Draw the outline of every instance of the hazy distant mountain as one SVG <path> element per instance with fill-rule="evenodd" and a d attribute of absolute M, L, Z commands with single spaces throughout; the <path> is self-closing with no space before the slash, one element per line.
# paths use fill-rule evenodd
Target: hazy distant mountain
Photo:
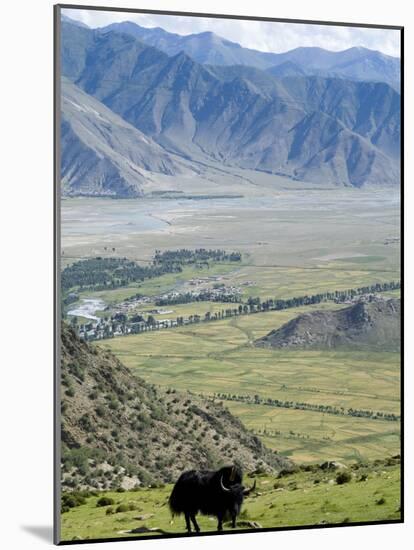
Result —
<path fill-rule="evenodd" d="M 400 64 L 399 59 L 361 47 L 355 47 L 339 52 L 335 52 L 313 47 L 301 47 L 278 55 L 278 60 L 272 68 L 268 69 L 273 75 L 279 75 L 281 66 L 286 63 L 291 63 L 309 75 L 316 75 L 328 77 L 336 77 L 362 81 L 386 82 L 398 91 L 400 87 Z"/>
<path fill-rule="evenodd" d="M 369 348 L 395 350 L 399 349 L 401 334 L 400 321 L 401 317 L 400 300 L 396 299 L 377 299 L 370 302 L 359 302 L 348 307 L 334 311 L 325 310 L 302 314 L 293 319 L 255 342 L 258 347 L 283 348 L 334 348 L 340 346 L 365 347 Z"/>
<path fill-rule="evenodd" d="M 73 19 L 64 14 L 61 14 L 61 21 L 64 22 L 68 23 L 84 28 L 90 29 L 90 27 L 84 23 L 80 21 Z"/>
<path fill-rule="evenodd" d="M 340 52 L 336 52 L 314 47 L 301 47 L 281 54 L 259 51 L 243 47 L 238 44 L 225 39 L 212 32 L 205 32 L 183 36 L 178 34 L 170 33 L 160 28 L 147 28 L 128 21 L 119 23 L 114 23 L 101 29 L 104 33 L 109 30 L 126 33 L 172 56 L 182 51 L 199 63 L 215 65 L 247 65 L 262 69 L 268 69 L 277 76 L 296 76 L 300 74 L 315 75 L 346 78 L 356 80 L 386 82 L 399 91 L 400 63 L 398 59 L 381 53 L 364 48 L 354 47 Z"/>
<path fill-rule="evenodd" d="M 199 64 L 183 52 L 172 57 L 125 34 L 112 31 L 99 32 L 76 29 L 90 34 L 81 43 L 82 70 L 75 75 L 71 58 L 62 60 L 62 66 L 69 69 L 66 74 L 84 90 L 166 149 L 188 158 L 204 156 L 231 165 L 281 174 L 304 180 L 358 186 L 365 184 L 399 184 L 400 96 L 385 83 L 364 82 L 318 77 L 292 76 L 277 78 L 267 72 L 248 66 L 215 66 Z M 71 47 L 72 36 L 71 32 L 63 34 L 62 58 Z M 321 66 L 325 57 L 321 54 Z"/>
<path fill-rule="evenodd" d="M 203 32 L 198 34 L 182 35 L 167 32 L 160 28 L 146 28 L 131 22 L 112 23 L 100 30 L 105 32 L 109 30 L 126 33 L 149 45 L 157 48 L 170 56 L 174 56 L 181 52 L 187 53 L 193 60 L 203 64 L 220 65 L 248 65 L 263 69 L 270 67 L 276 63 L 275 54 L 261 52 L 244 48 L 238 44 L 225 39 L 212 32 Z"/>
<path fill-rule="evenodd" d="M 62 190 L 65 195 L 90 195 L 128 197 L 140 196 L 146 181 L 151 178 L 151 171 L 166 174 L 180 174 L 184 171 L 182 166 L 151 139 L 129 124 L 98 101 L 85 93 L 68 80 L 62 79 L 62 119 L 61 142 L 62 153 L 61 160 Z"/>

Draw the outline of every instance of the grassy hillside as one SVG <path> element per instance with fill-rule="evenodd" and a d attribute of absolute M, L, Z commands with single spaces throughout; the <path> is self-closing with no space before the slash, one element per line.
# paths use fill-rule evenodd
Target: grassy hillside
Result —
<path fill-rule="evenodd" d="M 264 474 L 257 476 L 257 492 L 246 499 L 236 529 L 251 528 L 255 525 L 262 527 L 282 527 L 300 525 L 317 525 L 366 521 L 400 520 L 400 475 L 399 458 L 361 464 L 355 464 L 345 472 L 350 474 L 350 480 L 342 484 L 336 482 L 338 471 L 324 470 L 317 466 L 302 468 L 297 472 L 278 478 Z M 165 533 L 185 533 L 183 517 L 172 518 L 168 509 L 167 500 L 172 488 L 171 484 L 158 488 L 142 488 L 135 491 L 98 493 L 85 499 L 85 503 L 71 509 L 62 515 L 62 540 L 131 536 L 131 530 L 136 530 L 137 536 Z M 202 531 L 215 531 L 217 523 L 215 518 L 199 516 L 199 523 Z M 96 503 L 104 495 L 113 500 L 113 504 L 102 507 Z M 231 529 L 227 523 L 225 530 Z M 248 485 L 251 481 L 246 477 Z"/>

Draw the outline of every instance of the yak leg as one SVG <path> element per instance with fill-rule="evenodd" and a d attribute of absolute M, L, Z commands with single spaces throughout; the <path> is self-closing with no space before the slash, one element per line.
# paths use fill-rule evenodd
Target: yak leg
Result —
<path fill-rule="evenodd" d="M 223 523 L 222 525 L 223 519 L 223 513 L 222 515 L 221 513 L 217 515 L 218 521 L 218 528 L 217 526 L 218 531 L 223 531 Z"/>
<path fill-rule="evenodd" d="M 198 524 L 196 520 L 195 514 L 194 513 L 190 515 L 194 528 L 196 532 L 200 532 L 200 529 Z"/>
<path fill-rule="evenodd" d="M 185 511 L 185 516 L 186 528 L 189 533 L 191 533 L 191 527 L 190 518 L 190 514 L 186 512 Z"/>
<path fill-rule="evenodd" d="M 236 513 L 232 513 L 232 525 L 231 525 L 233 529 L 236 527 L 236 519 L 237 515 Z"/>

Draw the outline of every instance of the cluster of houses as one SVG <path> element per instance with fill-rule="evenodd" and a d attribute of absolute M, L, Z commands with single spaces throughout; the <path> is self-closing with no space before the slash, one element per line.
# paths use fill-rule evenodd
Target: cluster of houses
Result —
<path fill-rule="evenodd" d="M 228 302 L 230 307 L 236 307 L 236 303 L 240 298 L 240 288 L 232 285 L 227 286 L 219 281 L 224 278 L 219 276 L 191 278 L 180 289 L 154 296 L 145 296 L 138 294 L 127 299 L 113 306 L 105 307 L 103 315 L 98 318 L 90 315 L 89 321 L 78 325 L 76 318 L 72 321 L 78 332 L 79 336 L 87 340 L 97 340 L 150 331 L 157 331 L 163 329 L 211 320 L 221 317 L 222 313 L 217 314 L 203 313 L 202 315 L 194 314 L 187 317 L 179 316 L 175 318 L 169 318 L 159 319 L 160 315 L 171 315 L 173 311 L 170 306 L 174 304 L 180 304 L 198 301 L 205 301 Z M 157 307 L 151 309 L 147 307 L 153 304 Z"/>
<path fill-rule="evenodd" d="M 239 302 L 241 298 L 240 288 L 236 286 L 225 286 L 225 284 L 209 288 L 185 291 L 186 292 L 172 291 L 164 294 L 155 298 L 154 301 L 156 305 L 164 305 L 186 303 L 201 301 L 230 302 Z"/>
<path fill-rule="evenodd" d="M 187 318 L 183 317 L 179 317 L 175 319 L 162 319 L 164 320 L 155 319 L 149 311 L 150 314 L 147 320 L 140 320 L 136 321 L 126 318 L 121 314 L 117 314 L 113 317 L 98 320 L 89 322 L 78 326 L 78 333 L 80 337 L 86 340 L 97 340 L 140 333 L 144 332 L 157 331 L 164 329 L 196 323 L 206 319 L 204 316 L 196 315 L 191 315 Z M 161 314 L 172 313 L 172 311 L 158 310 L 152 310 L 153 314 Z"/>
<path fill-rule="evenodd" d="M 151 331 L 155 331 L 212 320 L 239 314 L 238 304 L 234 303 L 236 298 L 240 298 L 240 291 L 238 287 L 231 286 L 227 287 L 220 285 L 220 287 L 205 290 L 199 289 L 185 293 L 174 291 L 157 296 L 150 297 L 137 295 L 117 304 L 115 308 L 109 305 L 104 311 L 109 314 L 100 318 L 92 318 L 86 323 L 77 325 L 75 318 L 73 321 L 80 337 L 86 340 L 97 340 Z M 228 302 L 228 308 L 222 311 L 214 313 L 207 312 L 200 315 L 196 314 L 161 319 L 157 316 L 174 314 L 174 310 L 169 308 L 167 304 L 192 302 L 205 300 Z M 161 306 L 150 309 L 144 307 L 154 303 Z"/>

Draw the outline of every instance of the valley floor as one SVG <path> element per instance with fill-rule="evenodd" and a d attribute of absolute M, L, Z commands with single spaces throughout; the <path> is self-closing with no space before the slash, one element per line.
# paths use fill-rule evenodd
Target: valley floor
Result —
<path fill-rule="evenodd" d="M 205 247 L 239 251 L 243 258 L 240 265 L 216 265 L 204 272 L 189 268 L 179 275 L 170 274 L 112 290 L 80 292 L 80 299 L 100 299 L 111 306 L 138 293 L 150 298 L 144 314 L 155 308 L 151 298 L 186 285 L 196 276 L 217 275 L 225 285 L 234 285 L 241 289 L 241 299 L 245 302 L 250 297 L 283 299 L 400 280 L 400 206 L 398 192 L 391 189 L 366 189 L 320 188 L 274 176 L 249 173 L 250 183 L 229 178 L 224 189 L 229 194 L 235 181 L 239 197 L 201 200 L 145 198 L 137 200 L 69 199 L 62 201 L 62 266 L 82 258 L 105 256 L 125 257 L 144 263 L 150 261 L 156 250 Z M 104 340 L 98 344 L 111 349 L 124 364 L 150 383 L 194 392 L 218 398 L 270 447 L 300 463 L 337 459 L 342 461 L 371 460 L 398 453 L 400 448 L 400 421 L 385 421 L 374 417 L 376 412 L 400 416 L 400 354 L 394 351 L 384 352 L 354 350 L 296 351 L 259 349 L 252 346 L 253 341 L 305 311 L 341 306 L 331 303 L 241 316 L 223 320 Z M 297 408 L 277 408 L 227 399 L 235 394 L 317 405 L 372 410 L 372 417 L 341 416 Z M 225 304 L 199 302 L 168 306 L 169 315 L 153 315 L 157 320 L 221 309 Z M 170 190 L 176 183 L 203 194 L 217 192 L 222 182 L 211 184 L 205 180 L 170 181 L 164 185 Z M 398 291 L 386 295 L 399 296 Z"/>

